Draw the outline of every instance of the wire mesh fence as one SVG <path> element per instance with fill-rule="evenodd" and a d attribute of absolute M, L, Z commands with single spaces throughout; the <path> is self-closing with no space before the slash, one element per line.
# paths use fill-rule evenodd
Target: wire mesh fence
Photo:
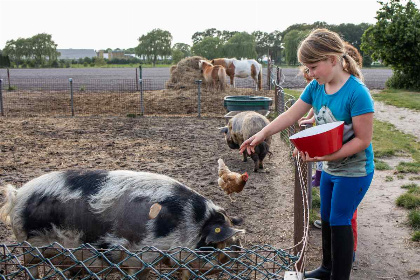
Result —
<path fill-rule="evenodd" d="M 98 249 L 88 244 L 84 244 L 77 248 L 65 248 L 57 243 L 42 247 L 34 247 L 27 243 L 12 245 L 3 245 L 0 249 L 0 258 L 1 270 L 0 279 L 18 279 L 22 277 L 33 279 L 73 279 L 77 278 L 88 279 L 111 279 L 115 278 L 130 279 L 158 279 L 176 279 L 180 276 L 184 279 L 270 279 L 277 278 L 280 273 L 292 269 L 298 258 L 288 250 L 279 250 L 267 245 L 261 246 L 256 246 L 247 249 L 234 246 L 222 249 L 208 248 L 202 248 L 195 250 L 179 247 L 164 251 L 158 249 L 154 247 L 145 247 L 133 253 L 121 246 L 117 246 L 107 249 Z M 219 261 L 225 257 L 226 261 Z"/>
<path fill-rule="evenodd" d="M 167 88 L 167 80 L 143 79 L 139 82 L 133 80 L 90 80 L 81 82 L 76 80 L 68 79 L 14 79 L 10 86 L 1 85 L 0 101 L 2 105 L 1 115 L 11 117 L 56 116 L 124 116 L 153 115 L 172 115 L 197 116 L 199 106 L 202 116 L 214 117 L 224 115 L 227 111 L 223 106 L 223 100 L 225 96 L 234 95 L 244 95 L 274 97 L 274 92 L 269 90 L 256 91 L 254 81 L 244 81 L 237 83 L 235 88 L 231 87 L 224 91 L 216 91 L 210 90 L 203 86 L 200 90 L 200 99 L 198 85 L 194 84 L 187 88 L 175 89 Z"/>
<path fill-rule="evenodd" d="M 88 244 L 84 244 L 77 248 L 66 248 L 56 242 L 44 247 L 36 247 L 26 242 L 18 244 L 0 245 L 0 279 L 154 279 L 280 279 L 285 271 L 296 270 L 301 272 L 308 236 L 307 207 L 307 175 L 308 169 L 302 162 L 298 162 L 299 177 L 295 178 L 297 191 L 301 195 L 296 202 L 302 212 L 299 217 L 302 223 L 301 227 L 296 230 L 301 232 L 295 236 L 294 248 L 280 249 L 267 245 L 256 245 L 250 248 L 232 247 L 223 249 L 209 248 L 190 249 L 186 248 L 175 248 L 165 251 L 150 246 L 133 252 L 121 246 L 116 246 L 106 249 L 96 248 Z M 109 86 L 107 91 L 97 89 L 88 85 L 82 89 L 82 85 L 75 82 L 73 86 L 74 109 L 75 115 L 92 114 L 109 114 L 109 112 L 131 112 L 136 115 L 141 113 L 140 103 L 144 103 L 144 114 L 173 114 L 198 115 L 198 93 L 203 89 L 189 89 L 174 91 L 160 90 L 149 90 L 157 84 L 143 79 L 139 92 L 136 91 L 136 84 L 128 82 L 115 87 Z M 60 86 L 53 87 L 50 83 L 48 90 L 41 90 L 29 87 L 25 90 L 2 91 L 7 95 L 6 101 L 7 115 L 38 114 L 57 114 L 70 115 L 71 107 L 68 102 L 71 96 L 67 91 L 57 90 Z M 253 89 L 234 88 L 228 92 L 232 95 L 257 95 L 271 97 L 282 103 L 277 109 L 282 108 L 286 111 L 294 102 L 293 97 L 286 95 L 280 85 L 281 80 L 277 80 L 275 90 L 257 92 Z M 202 115 L 220 115 L 224 113 L 223 100 L 226 93 L 205 91 L 200 92 Z M 298 127 L 294 126 L 282 131 L 282 138 L 292 147 L 288 137 L 296 132 Z M 116 98 L 120 98 L 119 105 L 111 104 Z M 174 94 L 179 103 L 174 104 Z M 15 107 L 21 107 L 19 112 Z M 32 108 L 37 108 L 35 113 Z"/>

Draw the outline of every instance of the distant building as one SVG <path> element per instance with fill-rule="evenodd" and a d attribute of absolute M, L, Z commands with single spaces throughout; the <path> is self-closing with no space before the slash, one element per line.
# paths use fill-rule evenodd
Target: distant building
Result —
<path fill-rule="evenodd" d="M 88 57 L 91 58 L 96 57 L 97 55 L 94 49 L 57 49 L 57 50 L 61 55 L 57 58 L 60 59 L 76 59 Z"/>

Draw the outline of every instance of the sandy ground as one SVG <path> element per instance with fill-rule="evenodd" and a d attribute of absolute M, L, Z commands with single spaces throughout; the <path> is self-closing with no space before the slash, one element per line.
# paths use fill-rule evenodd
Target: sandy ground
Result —
<path fill-rule="evenodd" d="M 0 118 L 0 185 L 10 183 L 19 187 L 29 180 L 49 171 L 76 168 L 120 169 L 141 170 L 165 174 L 179 180 L 212 200 L 217 204 L 225 208 L 230 215 L 238 215 L 246 219 L 243 227 L 247 232 L 242 242 L 245 247 L 255 244 L 270 244 L 279 248 L 291 247 L 293 240 L 293 171 L 288 148 L 278 136 L 274 137 L 272 147 L 273 155 L 266 163 L 267 173 L 253 173 L 252 162 L 243 163 L 239 154 L 227 147 L 217 129 L 226 122 L 221 118 L 184 118 L 144 117 L 134 119 L 120 118 Z M 392 171 L 376 171 L 372 185 L 359 208 L 359 244 L 352 279 L 420 279 L 420 244 L 409 241 L 411 231 L 407 223 L 408 211 L 395 206 L 395 199 L 404 192 L 402 185 L 413 182 L 420 184 L 419 180 L 408 180 L 415 175 L 406 175 L 404 179 L 398 179 Z M 242 193 L 236 195 L 236 202 L 232 203 L 217 185 L 217 160 L 219 156 L 223 158 L 228 166 L 238 172 L 247 171 L 250 175 L 250 180 Z M 320 230 L 311 227 L 307 269 L 313 268 L 320 263 Z M 6 243 L 14 241 L 9 227 L 0 223 L 0 241 Z M 390 115 L 395 115 L 398 109 L 388 108 L 385 116 L 388 120 Z M 394 158 L 388 161 L 394 166 L 400 161 L 409 159 Z M 405 117 L 394 120 L 403 122 L 402 126 L 408 127 Z M 390 176 L 395 180 L 389 181 L 385 180 L 386 176 Z M 381 119 L 379 112 L 376 117 Z M 420 119 L 416 114 L 415 120 Z"/>

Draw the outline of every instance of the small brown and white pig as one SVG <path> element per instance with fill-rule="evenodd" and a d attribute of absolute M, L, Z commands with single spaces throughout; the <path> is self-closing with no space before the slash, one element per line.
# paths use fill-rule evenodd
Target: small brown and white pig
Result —
<path fill-rule="evenodd" d="M 239 148 L 243 142 L 258 132 L 263 128 L 270 123 L 268 119 L 264 116 L 256 112 L 252 111 L 245 111 L 240 113 L 239 113 L 230 119 L 227 126 L 223 127 L 221 130 L 225 135 L 226 142 L 231 149 L 239 149 Z M 271 136 L 255 147 L 255 152 L 250 155 L 248 155 L 246 151 L 243 154 L 243 161 L 246 162 L 247 160 L 247 156 L 249 156 L 253 159 L 254 163 L 254 171 L 258 173 L 258 169 L 264 169 L 263 162 L 266 155 L 270 153 L 269 149 L 271 142 Z"/>
<path fill-rule="evenodd" d="M 229 217 L 224 210 L 183 184 L 167 176 L 151 173 L 120 170 L 114 171 L 92 170 L 70 170 L 49 173 L 34 179 L 17 189 L 10 185 L 4 188 L 6 201 L 0 211 L 2 219 L 10 223 L 18 242 L 28 241 L 32 246 L 42 246 L 57 242 L 68 248 L 77 248 L 80 244 L 89 243 L 96 248 L 110 248 L 117 245 L 121 245 L 133 252 L 145 246 L 153 246 L 161 250 L 167 250 L 178 246 L 194 249 L 205 247 L 225 248 L 234 245 L 241 246 L 236 234 L 244 231 L 232 227 L 241 223 L 241 219 Z M 147 279 L 147 269 L 140 273 L 136 270 L 127 269 L 129 274 L 141 279 Z M 122 267 L 142 266 L 135 257 L 125 260 Z M 122 261 L 127 255 L 120 253 L 108 256 L 115 264 Z M 153 261 L 157 253 L 148 257 L 144 254 L 143 261 Z M 220 253 L 219 262 L 229 261 L 226 255 Z M 38 272 L 36 268 L 31 272 L 36 279 Z M 188 272 L 185 272 L 182 279 L 188 279 Z M 193 261 L 190 266 L 194 267 Z"/>

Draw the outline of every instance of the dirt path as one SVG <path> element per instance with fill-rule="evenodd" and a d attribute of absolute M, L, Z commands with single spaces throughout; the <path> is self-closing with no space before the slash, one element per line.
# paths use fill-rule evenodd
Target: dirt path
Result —
<path fill-rule="evenodd" d="M 413 135 L 417 138 L 417 141 L 420 141 L 420 127 L 419 123 L 420 117 L 420 112 L 413 110 L 405 108 L 400 108 L 393 106 L 388 105 L 382 102 L 375 101 L 375 117 L 379 120 L 388 122 L 392 124 L 399 130 L 405 133 Z"/>

